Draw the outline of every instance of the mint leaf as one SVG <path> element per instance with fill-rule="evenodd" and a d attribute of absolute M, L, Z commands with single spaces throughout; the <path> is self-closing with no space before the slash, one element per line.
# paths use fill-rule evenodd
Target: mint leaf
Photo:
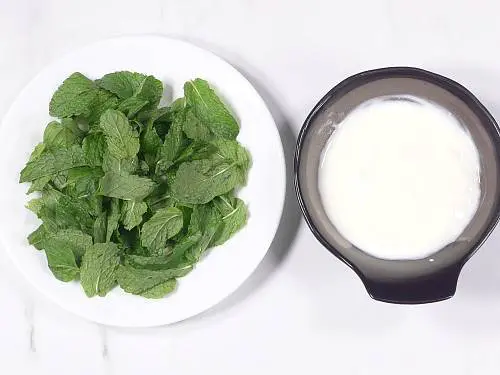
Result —
<path fill-rule="evenodd" d="M 43 198 L 39 197 L 41 198 L 35 198 L 30 200 L 25 206 L 27 208 L 39 217 L 40 212 L 44 204 L 44 202 Z"/>
<path fill-rule="evenodd" d="M 160 101 L 163 94 L 163 85 L 161 81 L 152 76 L 147 76 L 145 80 L 142 83 L 137 94 L 137 98 L 142 99 L 148 101 L 149 105 L 148 104 L 148 109 L 155 109 L 158 105 Z"/>
<path fill-rule="evenodd" d="M 161 298 L 175 290 L 176 284 L 173 274 L 179 274 L 179 272 L 172 272 L 171 270 L 157 271 L 142 269 L 138 269 L 128 266 L 120 265 L 117 272 L 117 277 L 120 287 L 126 292 L 154 299 Z M 186 273 L 189 272 L 190 269 L 186 269 Z"/>
<path fill-rule="evenodd" d="M 196 80 L 186 82 L 184 86 L 184 92 L 187 103 L 193 111 L 194 115 L 218 137 L 229 139 L 235 139 L 239 132 L 239 128 L 238 123 L 216 94 L 210 87 L 207 82 L 201 79 L 194 79 Z"/>
<path fill-rule="evenodd" d="M 142 221 L 142 217 L 145 212 L 146 214 L 147 208 L 147 204 L 143 202 L 131 201 L 125 201 L 122 206 L 121 213 L 121 220 L 124 225 L 125 229 L 130 230 L 135 227 L 139 225 Z"/>
<path fill-rule="evenodd" d="M 68 149 L 57 149 L 52 151 L 46 150 L 38 157 L 34 160 L 29 162 L 21 172 L 20 178 L 20 182 L 28 182 L 47 176 L 51 176 L 63 171 L 73 168 L 87 165 L 87 161 L 86 161 L 81 147 L 75 145 Z"/>
<path fill-rule="evenodd" d="M 50 181 L 52 177 L 50 176 L 46 176 L 33 180 L 31 185 L 26 194 L 30 194 L 34 192 L 41 191 L 45 188 L 45 187 Z"/>
<path fill-rule="evenodd" d="M 86 198 L 90 198 L 94 196 L 98 188 L 99 180 L 103 175 L 102 169 L 93 167 L 76 167 L 68 170 L 64 191 L 69 195 L 77 199 Z"/>
<path fill-rule="evenodd" d="M 241 199 L 236 198 L 226 195 L 214 198 L 214 203 L 222 216 L 222 223 L 218 231 L 212 241 L 211 246 L 218 246 L 223 244 L 246 224 L 248 214 L 247 209 L 244 203 Z"/>
<path fill-rule="evenodd" d="M 206 141 L 210 140 L 212 134 L 209 127 L 202 123 L 191 111 L 187 111 L 185 120 L 183 126 L 183 130 L 187 137 L 194 140 L 201 141 Z"/>
<path fill-rule="evenodd" d="M 92 297 L 96 295 L 105 296 L 116 284 L 116 272 L 120 262 L 120 251 L 117 245 L 113 243 L 98 243 L 88 248 L 83 257 L 80 275 L 81 284 L 87 296 Z"/>
<path fill-rule="evenodd" d="M 103 162 L 103 158 L 107 148 L 106 143 L 106 139 L 102 133 L 92 133 L 87 136 L 83 139 L 82 146 L 83 151 L 85 159 L 90 166 L 102 166 Z"/>
<path fill-rule="evenodd" d="M 28 236 L 28 241 L 30 245 L 32 245 L 39 250 L 42 250 L 44 246 L 45 241 L 54 234 L 48 230 L 46 226 L 42 224 L 34 231 Z"/>
<path fill-rule="evenodd" d="M 101 179 L 98 194 L 110 197 L 126 200 L 141 200 L 151 193 L 152 193 L 155 187 L 155 183 L 150 179 L 133 175 L 129 175 L 112 172 L 107 172 Z"/>
<path fill-rule="evenodd" d="M 97 217 L 93 225 L 93 235 L 94 243 L 102 243 L 106 242 L 106 233 L 107 217 L 106 212 L 101 212 Z"/>
<path fill-rule="evenodd" d="M 229 160 L 237 164 L 244 171 L 248 170 L 250 165 L 250 156 L 247 150 L 240 144 L 236 141 L 226 140 L 222 139 L 212 140 L 211 144 L 217 148 L 216 157 L 220 160 Z"/>
<path fill-rule="evenodd" d="M 121 174 L 131 174 L 135 173 L 139 165 L 139 161 L 137 155 L 131 158 L 121 159 L 117 158 L 106 151 L 104 154 L 103 159 L 102 168 L 104 172 L 113 172 Z"/>
<path fill-rule="evenodd" d="M 39 212 L 39 216 L 46 225 L 53 230 L 58 229 L 65 229 L 70 228 L 79 229 L 86 233 L 92 233 L 93 223 L 94 221 L 89 212 L 89 206 L 81 200 L 75 199 L 63 194 L 61 194 L 54 203 L 50 202 L 46 200 L 41 208 Z"/>
<path fill-rule="evenodd" d="M 189 233 L 201 233 L 201 238 L 194 246 L 190 247 L 186 254 L 187 259 L 193 262 L 197 262 L 205 251 L 213 241 L 222 224 L 221 221 L 221 216 L 217 209 L 213 204 L 209 203 L 210 204 L 196 205 L 191 216 L 191 220 L 189 226 Z"/>
<path fill-rule="evenodd" d="M 130 119 L 136 116 L 144 107 L 148 105 L 149 101 L 135 97 L 130 97 L 121 102 L 118 107 L 118 110 L 122 112 Z"/>
<path fill-rule="evenodd" d="M 44 247 L 50 269 L 57 278 L 62 281 L 69 281 L 73 280 L 78 276 L 79 272 L 78 264 L 80 263 L 83 256 L 88 248 L 92 246 L 92 237 L 80 231 L 72 229 L 58 231 L 44 241 Z"/>
<path fill-rule="evenodd" d="M 137 93 L 143 84 L 147 76 L 143 74 L 125 71 L 116 72 L 107 74 L 100 79 L 96 81 L 99 86 L 115 94 L 122 99 L 126 99 L 131 97 Z"/>
<path fill-rule="evenodd" d="M 132 267 L 135 269 L 141 269 L 157 271 L 168 271 L 171 278 L 172 277 L 181 277 L 188 273 L 193 267 L 193 265 L 185 261 L 173 261 L 172 255 L 152 256 L 130 255 L 126 255 L 124 259 L 124 265 Z"/>
<path fill-rule="evenodd" d="M 54 244 L 49 241 L 45 245 L 45 251 L 49 268 L 57 279 L 64 282 L 68 282 L 76 279 L 79 274 L 79 269 L 76 263 L 75 257 L 72 251 L 66 246 L 59 244 Z M 50 238 L 53 240 L 54 237 Z"/>
<path fill-rule="evenodd" d="M 45 144 L 41 143 L 38 143 L 35 147 L 30 156 L 29 161 L 30 162 L 37 160 L 43 153 L 46 147 Z"/>
<path fill-rule="evenodd" d="M 159 185 L 155 189 L 145 200 L 149 208 L 152 212 L 156 212 L 159 209 L 164 208 L 173 207 L 174 204 L 170 190 L 164 185 Z"/>
<path fill-rule="evenodd" d="M 160 149 L 159 160 L 157 164 L 156 171 L 157 174 L 163 174 L 173 165 L 175 160 L 181 151 L 185 144 L 185 140 L 184 135 L 182 131 L 182 123 L 180 119 L 176 119 L 170 128 L 166 136 L 163 144 Z"/>
<path fill-rule="evenodd" d="M 119 221 L 120 217 L 120 201 L 117 199 L 111 199 L 109 212 L 108 213 L 107 217 L 106 236 L 106 242 L 110 241 L 113 234 L 118 228 Z"/>
<path fill-rule="evenodd" d="M 90 113 L 92 105 L 96 99 L 97 95 L 97 88 L 93 81 L 89 79 L 79 72 L 73 74 L 64 81 L 54 94 L 50 102 L 49 109 L 49 113 L 51 116 L 60 118 L 69 117 L 80 115 L 88 116 Z"/>
<path fill-rule="evenodd" d="M 219 195 L 225 194 L 244 182 L 238 166 L 235 162 L 218 161 L 208 160 L 196 160 L 191 162 L 186 162 L 180 165 L 172 185 L 172 194 L 175 199 L 182 203 L 201 204 L 207 203 L 215 197 Z"/>
<path fill-rule="evenodd" d="M 186 254 L 192 253 L 197 253 L 201 254 L 208 246 L 208 242 L 211 237 L 211 231 L 203 236 L 199 228 L 192 227 L 190 232 L 181 238 L 172 249 L 172 253 L 169 258 L 166 264 L 166 268 L 170 268 L 178 266 L 186 258 Z"/>
<path fill-rule="evenodd" d="M 161 249 L 166 246 L 166 241 L 177 234 L 183 228 L 183 220 L 182 211 L 176 208 L 171 207 L 158 210 L 150 219 L 143 224 L 141 236 L 141 242 L 142 246 L 147 248 L 152 252 Z"/>
<path fill-rule="evenodd" d="M 110 109 L 105 112 L 101 117 L 100 122 L 100 127 L 105 135 L 108 149 L 111 155 L 119 159 L 131 158 L 137 155 L 140 147 L 139 140 L 137 133 L 133 131 L 126 116 L 119 111 Z"/>
<path fill-rule="evenodd" d="M 171 125 L 176 117 L 184 114 L 186 107 L 186 102 L 184 98 L 178 98 L 168 107 L 164 107 L 160 108 L 153 112 L 152 116 L 153 124 L 159 136 L 163 139 L 167 133 Z"/>
<path fill-rule="evenodd" d="M 147 163 L 149 169 L 155 170 L 154 169 L 158 158 L 159 150 L 162 146 L 162 142 L 153 125 L 152 121 L 149 122 L 145 129 L 141 135 L 141 150 Z"/>
<path fill-rule="evenodd" d="M 99 88 L 96 92 L 96 98 L 92 103 L 87 115 L 85 117 L 93 129 L 97 128 L 95 125 L 99 122 L 100 118 L 105 111 L 109 109 L 116 109 L 119 104 L 119 100 L 117 96 L 110 92 Z"/>
<path fill-rule="evenodd" d="M 64 170 L 59 172 L 53 176 L 52 175 L 51 181 L 53 186 L 57 189 L 61 191 L 66 187 L 68 172 L 68 170 Z"/>
<path fill-rule="evenodd" d="M 176 164 L 188 161 L 208 159 L 212 156 L 218 152 L 217 148 L 213 144 L 202 142 L 195 142 L 190 143 L 186 148 L 184 148 L 175 161 Z"/>
<path fill-rule="evenodd" d="M 49 149 L 64 148 L 68 148 L 74 145 L 79 143 L 79 139 L 75 133 L 69 128 L 56 121 L 51 121 L 47 126 L 44 132 L 43 138 L 45 146 Z"/>

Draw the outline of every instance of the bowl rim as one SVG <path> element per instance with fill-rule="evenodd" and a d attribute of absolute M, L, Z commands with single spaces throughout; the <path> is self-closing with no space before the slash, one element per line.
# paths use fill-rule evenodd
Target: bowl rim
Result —
<path fill-rule="evenodd" d="M 360 269 L 333 246 L 322 234 L 312 220 L 312 216 L 304 200 L 299 175 L 302 151 L 304 140 L 308 134 L 313 120 L 318 112 L 333 98 L 344 96 L 343 89 L 352 85 L 359 86 L 365 83 L 391 78 L 410 78 L 435 84 L 462 100 L 474 113 L 479 114 L 483 123 L 488 123 L 495 132 L 492 138 L 496 148 L 496 153 L 500 164 L 500 129 L 495 119 L 487 109 L 472 92 L 457 82 L 445 76 L 419 68 L 404 66 L 393 66 L 363 71 L 348 77 L 336 85 L 323 96 L 313 108 L 305 120 L 298 135 L 294 158 L 294 185 L 299 205 L 308 226 L 318 241 L 331 253 L 352 269 L 360 278 L 367 289 L 369 281 Z M 458 259 L 454 265 L 457 279 L 462 268 L 482 245 L 490 235 L 500 220 L 500 199 L 495 208 L 494 214 L 488 223 L 485 230 L 468 252 Z M 444 273 L 450 270 L 445 268 Z M 380 261 L 388 261 L 381 258 Z M 436 270 L 435 274 L 441 272 Z"/>

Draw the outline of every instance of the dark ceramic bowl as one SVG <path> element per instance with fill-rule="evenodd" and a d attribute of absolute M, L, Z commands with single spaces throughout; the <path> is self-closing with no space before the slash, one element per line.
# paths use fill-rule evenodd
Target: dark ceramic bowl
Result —
<path fill-rule="evenodd" d="M 473 94 L 459 84 L 445 77 L 420 69 L 405 67 L 392 67 L 363 72 L 348 78 L 336 86 L 323 97 L 308 116 L 299 135 L 295 158 L 295 187 L 301 209 L 311 230 L 318 240 L 333 254 L 354 270 L 361 279 L 371 297 L 377 300 L 395 303 L 426 303 L 447 299 L 454 295 L 459 274 L 463 266 L 487 238 L 499 220 L 500 210 L 500 137 L 498 125 L 492 116 Z M 334 125 L 339 123 L 358 105 L 374 97 L 412 95 L 437 103 L 455 115 L 471 135 L 480 153 L 481 173 L 481 194 L 479 207 L 472 220 L 457 240 L 426 259 L 412 260 L 386 260 L 373 257 L 355 247 L 340 235 L 327 216 L 322 205 L 318 188 L 318 169 L 323 148 L 334 130 Z"/>

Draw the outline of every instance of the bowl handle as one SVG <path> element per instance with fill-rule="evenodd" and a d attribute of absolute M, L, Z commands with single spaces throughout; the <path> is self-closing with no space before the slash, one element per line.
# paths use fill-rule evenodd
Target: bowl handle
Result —
<path fill-rule="evenodd" d="M 409 280 L 379 279 L 375 279 L 364 276 L 363 281 L 368 292 L 373 299 L 385 302 L 403 304 L 420 304 L 440 301 L 450 298 L 455 294 L 457 283 L 461 268 L 458 264 L 432 274 Z"/>

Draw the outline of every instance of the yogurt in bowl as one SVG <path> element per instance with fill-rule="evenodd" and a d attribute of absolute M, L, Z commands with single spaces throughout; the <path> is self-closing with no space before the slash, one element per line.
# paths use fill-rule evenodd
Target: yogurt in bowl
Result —
<path fill-rule="evenodd" d="M 497 123 L 476 97 L 461 85 L 445 77 L 420 69 L 405 67 L 394 67 L 363 72 L 348 78 L 333 88 L 314 108 L 306 120 L 299 135 L 295 158 L 295 185 L 299 203 L 309 227 L 318 240 L 333 254 L 353 269 L 361 279 L 371 297 L 378 300 L 395 303 L 426 303 L 450 298 L 454 293 L 461 268 L 487 238 L 500 218 L 500 137 Z"/>
<path fill-rule="evenodd" d="M 418 97 L 387 97 L 373 99 L 357 107 L 336 126 L 336 130 L 324 148 L 318 175 L 321 200 L 328 217 L 343 236 L 358 248 L 378 258 L 389 259 L 420 259 L 431 255 L 457 239 L 472 219 L 479 205 L 480 193 L 480 163 L 478 151 L 472 139 L 455 116 L 441 107 Z"/>

